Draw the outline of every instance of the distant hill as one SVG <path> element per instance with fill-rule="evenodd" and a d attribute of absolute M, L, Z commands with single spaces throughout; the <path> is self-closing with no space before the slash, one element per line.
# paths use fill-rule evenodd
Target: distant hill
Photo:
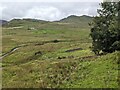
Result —
<path fill-rule="evenodd" d="M 66 18 L 60 20 L 59 22 L 70 23 L 88 23 L 92 21 L 93 17 L 87 16 L 88 15 L 78 16 L 73 15 L 69 16 Z"/>
<path fill-rule="evenodd" d="M 5 20 L 0 20 L 0 25 L 3 25 L 7 23 L 7 21 Z"/>
<path fill-rule="evenodd" d="M 33 24 L 38 23 L 39 23 L 43 24 L 49 21 L 37 20 L 39 19 L 37 19 L 23 18 L 24 19 L 13 19 L 8 22 L 8 26 L 7 24 L 6 26 L 14 27 L 12 26 L 20 26 L 29 25 L 35 23 Z"/>
<path fill-rule="evenodd" d="M 4 26 L 11 27 L 20 26 L 33 27 L 37 27 L 35 28 L 42 27 L 49 27 L 47 28 L 53 27 L 57 25 L 61 26 L 62 25 L 63 26 L 74 27 L 72 28 L 77 27 L 84 28 L 89 27 L 88 23 L 92 22 L 93 17 L 87 16 L 86 15 L 80 16 L 71 15 L 71 16 L 66 17 L 68 18 L 64 18 L 58 21 L 53 21 L 53 22 L 41 20 L 28 18 L 18 19 L 13 19 L 10 21 L 9 21 L 7 25 Z"/>

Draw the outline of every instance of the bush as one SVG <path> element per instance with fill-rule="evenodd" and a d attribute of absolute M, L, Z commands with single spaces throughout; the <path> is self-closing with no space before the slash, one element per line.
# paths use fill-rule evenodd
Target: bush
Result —
<path fill-rule="evenodd" d="M 120 9 L 120 1 L 118 2 L 105 2 L 101 3 L 102 9 L 99 9 L 98 12 L 99 16 L 94 17 L 93 23 L 92 23 L 89 25 L 93 27 L 91 27 L 91 31 L 90 35 L 92 38 L 92 50 L 95 54 L 99 54 L 101 51 L 107 53 L 105 52 L 109 53 L 114 52 L 116 50 L 120 50 L 120 30 L 118 13 Z"/>

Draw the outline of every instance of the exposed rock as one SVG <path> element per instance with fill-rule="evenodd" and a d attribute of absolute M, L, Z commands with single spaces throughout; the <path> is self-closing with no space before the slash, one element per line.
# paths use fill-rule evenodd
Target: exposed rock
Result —
<path fill-rule="evenodd" d="M 61 56 L 59 56 L 58 59 L 65 59 L 67 57 Z"/>
<path fill-rule="evenodd" d="M 51 42 L 57 43 L 60 41 L 58 40 L 54 40 Z"/>
<path fill-rule="evenodd" d="M 79 50 L 84 50 L 81 48 L 78 48 L 74 49 L 67 50 L 64 52 L 71 52 Z"/>
<path fill-rule="evenodd" d="M 42 55 L 42 52 L 40 51 L 36 52 L 35 51 L 35 55 Z"/>

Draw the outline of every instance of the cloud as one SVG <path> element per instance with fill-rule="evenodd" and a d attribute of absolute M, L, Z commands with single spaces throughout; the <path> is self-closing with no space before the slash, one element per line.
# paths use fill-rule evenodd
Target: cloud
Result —
<path fill-rule="evenodd" d="M 50 6 L 52 7 L 44 6 L 42 7 L 35 7 L 27 11 L 26 16 L 25 14 L 25 18 L 34 18 L 39 19 L 52 21 L 55 20 L 60 19 L 61 16 L 62 18 L 63 14 L 58 8 L 54 7 Z"/>
<path fill-rule="evenodd" d="M 1 2 L 100 2 L 104 0 L 102 0 L 1 0 Z M 111 0 L 106 0 L 109 1 Z M 116 1 L 118 0 L 114 0 Z"/>
<path fill-rule="evenodd" d="M 77 16 L 84 15 L 91 15 L 89 16 L 97 15 L 97 11 L 96 13 L 97 8 L 99 8 L 99 3 L 97 2 L 3 2 L 1 6 L 0 4 L 0 10 L 2 10 L 2 19 L 9 20 L 11 20 L 13 18 L 34 18 L 44 20 L 54 21 L 55 20 L 59 20 L 70 15 L 79 15 Z"/>

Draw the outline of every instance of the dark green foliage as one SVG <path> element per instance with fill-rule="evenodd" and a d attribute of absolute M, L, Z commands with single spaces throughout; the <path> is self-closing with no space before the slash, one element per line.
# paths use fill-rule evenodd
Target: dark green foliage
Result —
<path fill-rule="evenodd" d="M 103 2 L 102 4 L 101 2 L 102 9 L 99 9 L 98 12 L 99 16 L 94 17 L 93 23 L 89 25 L 91 25 L 92 26 L 90 36 L 91 36 L 93 41 L 92 44 L 92 50 L 96 53 L 94 54 L 99 54 L 102 50 L 102 52 L 106 52 L 108 53 L 112 52 L 116 50 L 120 50 L 120 34 L 119 19 L 119 13 L 118 13 L 120 8 L 119 4 L 120 2 Z"/>

